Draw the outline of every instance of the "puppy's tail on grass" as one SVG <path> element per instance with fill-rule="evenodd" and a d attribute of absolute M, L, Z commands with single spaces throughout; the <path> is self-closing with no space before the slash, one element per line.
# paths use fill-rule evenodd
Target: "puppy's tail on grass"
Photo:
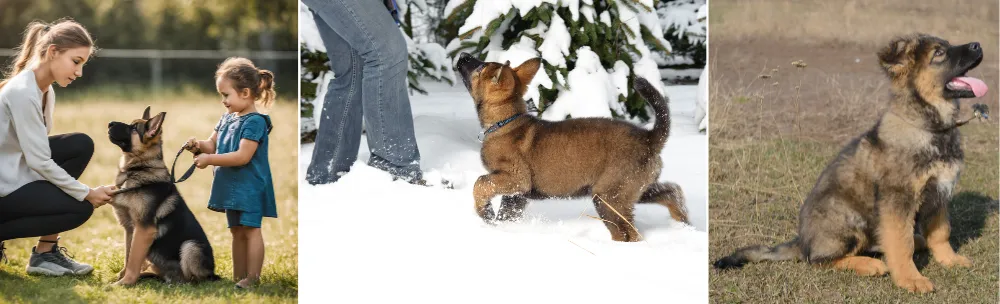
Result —
<path fill-rule="evenodd" d="M 739 249 L 731 255 L 722 258 L 714 262 L 713 266 L 718 269 L 742 268 L 746 263 L 765 261 L 775 261 L 800 260 L 801 254 L 798 238 L 772 247 L 760 245 L 746 247 Z"/>
<path fill-rule="evenodd" d="M 637 76 L 634 81 L 634 89 L 653 107 L 655 114 L 655 124 L 648 134 L 650 146 L 657 154 L 661 151 L 670 133 L 670 125 L 671 123 L 668 102 L 646 79 Z"/>

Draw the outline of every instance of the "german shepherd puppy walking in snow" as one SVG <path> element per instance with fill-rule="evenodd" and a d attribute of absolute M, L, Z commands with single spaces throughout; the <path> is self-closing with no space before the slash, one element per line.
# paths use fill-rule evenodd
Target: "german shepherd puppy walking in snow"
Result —
<path fill-rule="evenodd" d="M 931 281 L 919 273 L 913 260 L 914 249 L 927 247 L 937 262 L 947 267 L 972 265 L 970 260 L 955 253 L 949 242 L 950 228 L 948 216 L 948 206 L 963 165 L 963 154 L 958 127 L 959 99 L 984 96 L 987 88 L 983 81 L 964 75 L 982 62 L 983 52 L 977 42 L 955 46 L 940 38 L 918 34 L 894 39 L 878 53 L 879 62 L 890 80 L 891 99 L 889 109 L 872 128 L 849 143 L 824 170 L 802 206 L 797 238 L 774 247 L 754 246 L 741 249 L 713 263 L 718 268 L 738 268 L 749 262 L 803 259 L 810 263 L 853 271 L 862 276 L 878 276 L 890 273 L 895 285 L 913 292 L 929 292 L 934 289 Z M 885 261 L 860 254 L 879 251 L 884 253 Z"/>
<path fill-rule="evenodd" d="M 456 66 L 475 104 L 481 126 L 485 129 L 481 153 L 482 162 L 489 174 L 479 177 L 474 186 L 475 211 L 487 222 L 515 220 L 520 218 L 528 199 L 592 196 L 597 211 L 615 241 L 640 241 L 640 236 L 633 226 L 633 210 L 636 203 L 655 202 L 667 207 L 675 220 L 688 223 L 682 190 L 676 183 L 657 183 L 662 165 L 659 155 L 669 135 L 670 120 L 667 102 L 646 80 L 637 77 L 634 89 L 653 106 L 656 116 L 653 130 L 646 130 L 626 122 L 600 118 L 571 119 L 559 122 L 545 121 L 527 114 L 527 106 L 522 97 L 541 64 L 541 58 L 530 59 L 514 69 L 507 64 L 483 62 L 463 52 Z M 489 201 L 497 195 L 502 195 L 501 209 L 495 215 Z"/>

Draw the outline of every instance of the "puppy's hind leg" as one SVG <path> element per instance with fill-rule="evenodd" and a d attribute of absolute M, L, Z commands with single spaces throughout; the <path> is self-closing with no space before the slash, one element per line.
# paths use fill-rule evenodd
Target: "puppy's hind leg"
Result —
<path fill-rule="evenodd" d="M 188 281 L 200 281 L 212 278 L 214 275 L 214 261 L 208 261 L 213 258 L 205 253 L 204 248 L 195 241 L 189 240 L 183 243 L 181 247 L 179 265 L 184 277 Z"/>
<path fill-rule="evenodd" d="M 638 201 L 640 194 L 634 191 L 624 191 L 623 186 L 617 186 L 610 189 L 595 189 L 593 201 L 597 212 L 611 234 L 613 240 L 624 242 L 634 242 L 642 240 L 640 235 L 634 225 L 634 205 Z"/>
<path fill-rule="evenodd" d="M 648 186 L 640 198 L 638 203 L 657 203 L 669 209 L 671 217 L 675 220 L 683 223 L 690 224 L 688 216 L 688 211 L 685 204 L 685 200 L 683 192 L 679 185 L 669 182 L 663 183 L 654 183 Z"/>

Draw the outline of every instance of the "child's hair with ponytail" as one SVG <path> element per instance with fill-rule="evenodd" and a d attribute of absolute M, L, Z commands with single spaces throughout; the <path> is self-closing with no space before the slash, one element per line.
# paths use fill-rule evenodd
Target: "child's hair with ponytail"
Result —
<path fill-rule="evenodd" d="M 90 47 L 93 54 L 94 48 L 94 43 L 88 31 L 81 25 L 71 19 L 66 18 L 50 23 L 34 21 L 29 24 L 24 32 L 24 37 L 21 45 L 16 48 L 17 52 L 11 65 L 4 70 L 5 76 L 0 83 L 0 89 L 13 77 L 27 68 L 31 68 L 47 55 L 49 46 L 55 46 L 55 50 L 59 52 L 78 47 Z"/>
<path fill-rule="evenodd" d="M 231 57 L 224 61 L 219 67 L 215 75 L 216 80 L 223 76 L 233 82 L 234 87 L 238 92 L 242 93 L 244 89 L 248 89 L 252 98 L 266 107 L 270 106 L 276 98 L 276 94 L 274 88 L 274 76 L 271 71 L 263 69 L 258 69 L 250 60 L 240 57 Z"/>

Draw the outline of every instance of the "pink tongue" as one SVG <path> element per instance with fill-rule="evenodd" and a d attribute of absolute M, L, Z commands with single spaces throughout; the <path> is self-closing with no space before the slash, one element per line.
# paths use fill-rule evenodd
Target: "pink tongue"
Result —
<path fill-rule="evenodd" d="M 972 77 L 957 77 L 952 79 L 953 82 L 957 82 L 963 84 L 972 89 L 976 97 L 980 97 L 986 94 L 988 88 L 986 84 L 982 80 Z"/>

